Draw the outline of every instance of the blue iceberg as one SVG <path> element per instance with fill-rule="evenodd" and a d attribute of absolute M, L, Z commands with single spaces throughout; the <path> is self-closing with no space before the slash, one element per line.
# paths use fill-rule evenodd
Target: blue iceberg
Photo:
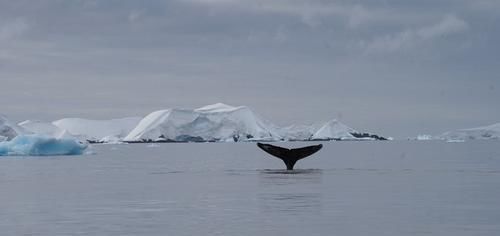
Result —
<path fill-rule="evenodd" d="M 17 156 L 41 156 L 64 155 L 81 155 L 88 145 L 80 142 L 78 140 L 69 138 L 62 138 L 60 139 L 44 135 L 20 135 L 9 141 L 0 142 L 0 156 L 8 156 L 12 155 Z"/>

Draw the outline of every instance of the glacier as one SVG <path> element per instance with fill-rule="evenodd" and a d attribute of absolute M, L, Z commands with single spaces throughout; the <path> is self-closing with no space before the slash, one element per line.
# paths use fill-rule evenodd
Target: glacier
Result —
<path fill-rule="evenodd" d="M 39 135 L 33 134 L 29 135 L 21 134 L 9 141 L 0 142 L 0 156 L 37 156 L 70 155 L 81 155 L 88 145 L 80 142 L 78 140 L 69 138 L 60 138 L 60 139 L 45 135 Z"/>

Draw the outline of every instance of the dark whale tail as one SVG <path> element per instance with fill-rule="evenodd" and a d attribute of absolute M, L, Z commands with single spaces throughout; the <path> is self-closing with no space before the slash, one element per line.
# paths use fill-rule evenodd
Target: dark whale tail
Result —
<path fill-rule="evenodd" d="M 257 142 L 257 146 L 266 152 L 274 156 L 279 158 L 284 161 L 288 170 L 293 170 L 294 165 L 297 161 L 313 154 L 320 150 L 322 148 L 322 144 L 293 149 L 289 149 L 268 144 L 258 143 Z"/>

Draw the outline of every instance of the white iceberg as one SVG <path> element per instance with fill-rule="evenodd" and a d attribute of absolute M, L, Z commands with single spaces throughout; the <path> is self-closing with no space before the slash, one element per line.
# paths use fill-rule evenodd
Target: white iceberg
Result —
<path fill-rule="evenodd" d="M 500 122 L 492 125 L 474 128 L 465 129 L 461 129 L 453 131 L 446 132 L 439 136 L 438 139 L 459 141 L 462 140 L 474 140 L 481 139 L 479 140 L 494 139 L 500 139 Z"/>
<path fill-rule="evenodd" d="M 127 142 L 159 142 L 163 141 L 182 142 L 224 142 L 247 141 L 280 141 L 284 140 L 291 141 L 324 140 L 387 140 L 379 136 L 366 133 L 360 133 L 336 120 L 332 120 L 324 124 L 304 125 L 294 125 L 282 128 L 277 127 L 273 124 L 262 119 L 250 109 L 245 106 L 235 107 L 219 103 L 192 110 L 190 109 L 169 109 L 156 111 L 151 113 L 142 120 L 123 140 Z"/>
<path fill-rule="evenodd" d="M 324 125 L 322 124 L 316 123 L 318 124 L 306 125 L 292 125 L 284 127 L 280 129 L 279 130 L 280 134 L 285 140 L 290 141 L 301 141 L 310 140 L 315 133 Z"/>
<path fill-rule="evenodd" d="M 78 155 L 83 154 L 83 151 L 87 148 L 86 144 L 82 143 L 75 139 L 64 138 L 60 139 L 49 136 L 43 135 L 18 135 L 13 139 L 9 141 L 0 142 L 0 156 L 9 156 L 13 155 L 18 156 L 31 156 L 74 155 Z"/>
<path fill-rule="evenodd" d="M 354 129 L 347 126 L 339 121 L 334 119 L 326 123 L 318 130 L 312 135 L 311 139 L 316 140 L 331 140 L 335 139 L 342 140 L 354 140 L 357 138 L 352 134 L 355 133 L 360 133 L 355 130 Z"/>
<path fill-rule="evenodd" d="M 140 117 L 128 117 L 126 118 L 103 120 L 94 120 L 78 118 L 66 118 L 55 121 L 51 123 L 62 130 L 66 130 L 69 134 L 78 138 L 79 139 L 94 142 L 119 142 L 134 129 L 142 118 Z"/>
<path fill-rule="evenodd" d="M 279 140 L 282 138 L 272 124 L 263 120 L 246 106 L 235 107 L 220 103 L 206 106 L 194 110 L 186 109 L 170 109 L 157 111 L 153 112 L 140 121 L 136 128 L 131 131 L 124 139 L 124 141 L 132 142 L 151 141 L 216 141 L 229 142 L 240 141 L 263 140 Z"/>
<path fill-rule="evenodd" d="M 26 133 L 43 135 L 50 136 L 56 138 L 74 138 L 73 136 L 69 134 L 66 130 L 60 128 L 51 123 L 37 120 L 28 120 L 18 123 L 18 126 L 23 128 L 24 129 Z"/>
<path fill-rule="evenodd" d="M 20 134 L 38 134 L 58 138 L 76 138 L 82 141 L 109 143 L 134 142 L 223 142 L 250 141 L 284 141 L 333 140 L 386 140 L 385 138 L 367 133 L 360 133 L 336 120 L 332 120 L 323 124 L 303 125 L 294 125 L 281 128 L 263 119 L 246 106 L 233 107 L 222 103 L 218 103 L 195 109 L 169 109 L 156 111 L 143 118 L 134 117 L 106 120 L 93 120 L 78 118 L 64 118 L 51 123 L 34 120 L 29 120 L 22 122 L 17 125 L 9 123 L 5 118 L 0 117 L 0 141 L 10 140 Z"/>
<path fill-rule="evenodd" d="M 422 135 L 418 135 L 416 138 L 416 140 L 423 141 L 433 140 L 434 139 L 433 136 L 426 134 L 420 134 Z"/>

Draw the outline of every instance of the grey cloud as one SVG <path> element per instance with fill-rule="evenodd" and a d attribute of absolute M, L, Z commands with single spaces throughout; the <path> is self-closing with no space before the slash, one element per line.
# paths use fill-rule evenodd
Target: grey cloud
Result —
<path fill-rule="evenodd" d="M 447 15 L 444 19 L 437 24 L 421 28 L 416 31 L 416 35 L 417 35 L 423 39 L 430 39 L 454 33 L 461 32 L 468 29 L 468 24 L 464 20 L 460 19 L 453 15 Z"/>
<path fill-rule="evenodd" d="M 451 15 L 447 15 L 439 22 L 435 24 L 414 29 L 407 29 L 398 33 L 376 38 L 365 46 L 368 52 L 392 52 L 409 47 L 416 47 L 420 42 L 430 40 L 448 35 L 462 32 L 468 29 L 468 24 L 463 20 Z"/>
<path fill-rule="evenodd" d="M 1 24 L 0 25 L 0 40 L 4 41 L 7 40 L 11 40 L 16 37 L 20 35 L 24 32 L 29 28 L 28 24 L 21 18 L 17 18 L 9 21 L 5 21 Z"/>
<path fill-rule="evenodd" d="M 349 26 L 354 28 L 364 23 L 374 20 L 375 14 L 380 14 L 380 11 L 372 9 L 369 10 L 359 4 L 344 3 L 328 1 L 309 1 L 303 0 L 287 1 L 283 0 L 253 1 L 240 1 L 218 0 L 208 1 L 210 0 L 183 0 L 186 2 L 196 3 L 208 6 L 222 7 L 227 8 L 258 12 L 282 14 L 286 14 L 299 17 L 303 23 L 311 27 L 318 27 L 328 16 L 336 16 L 344 18 Z"/>

